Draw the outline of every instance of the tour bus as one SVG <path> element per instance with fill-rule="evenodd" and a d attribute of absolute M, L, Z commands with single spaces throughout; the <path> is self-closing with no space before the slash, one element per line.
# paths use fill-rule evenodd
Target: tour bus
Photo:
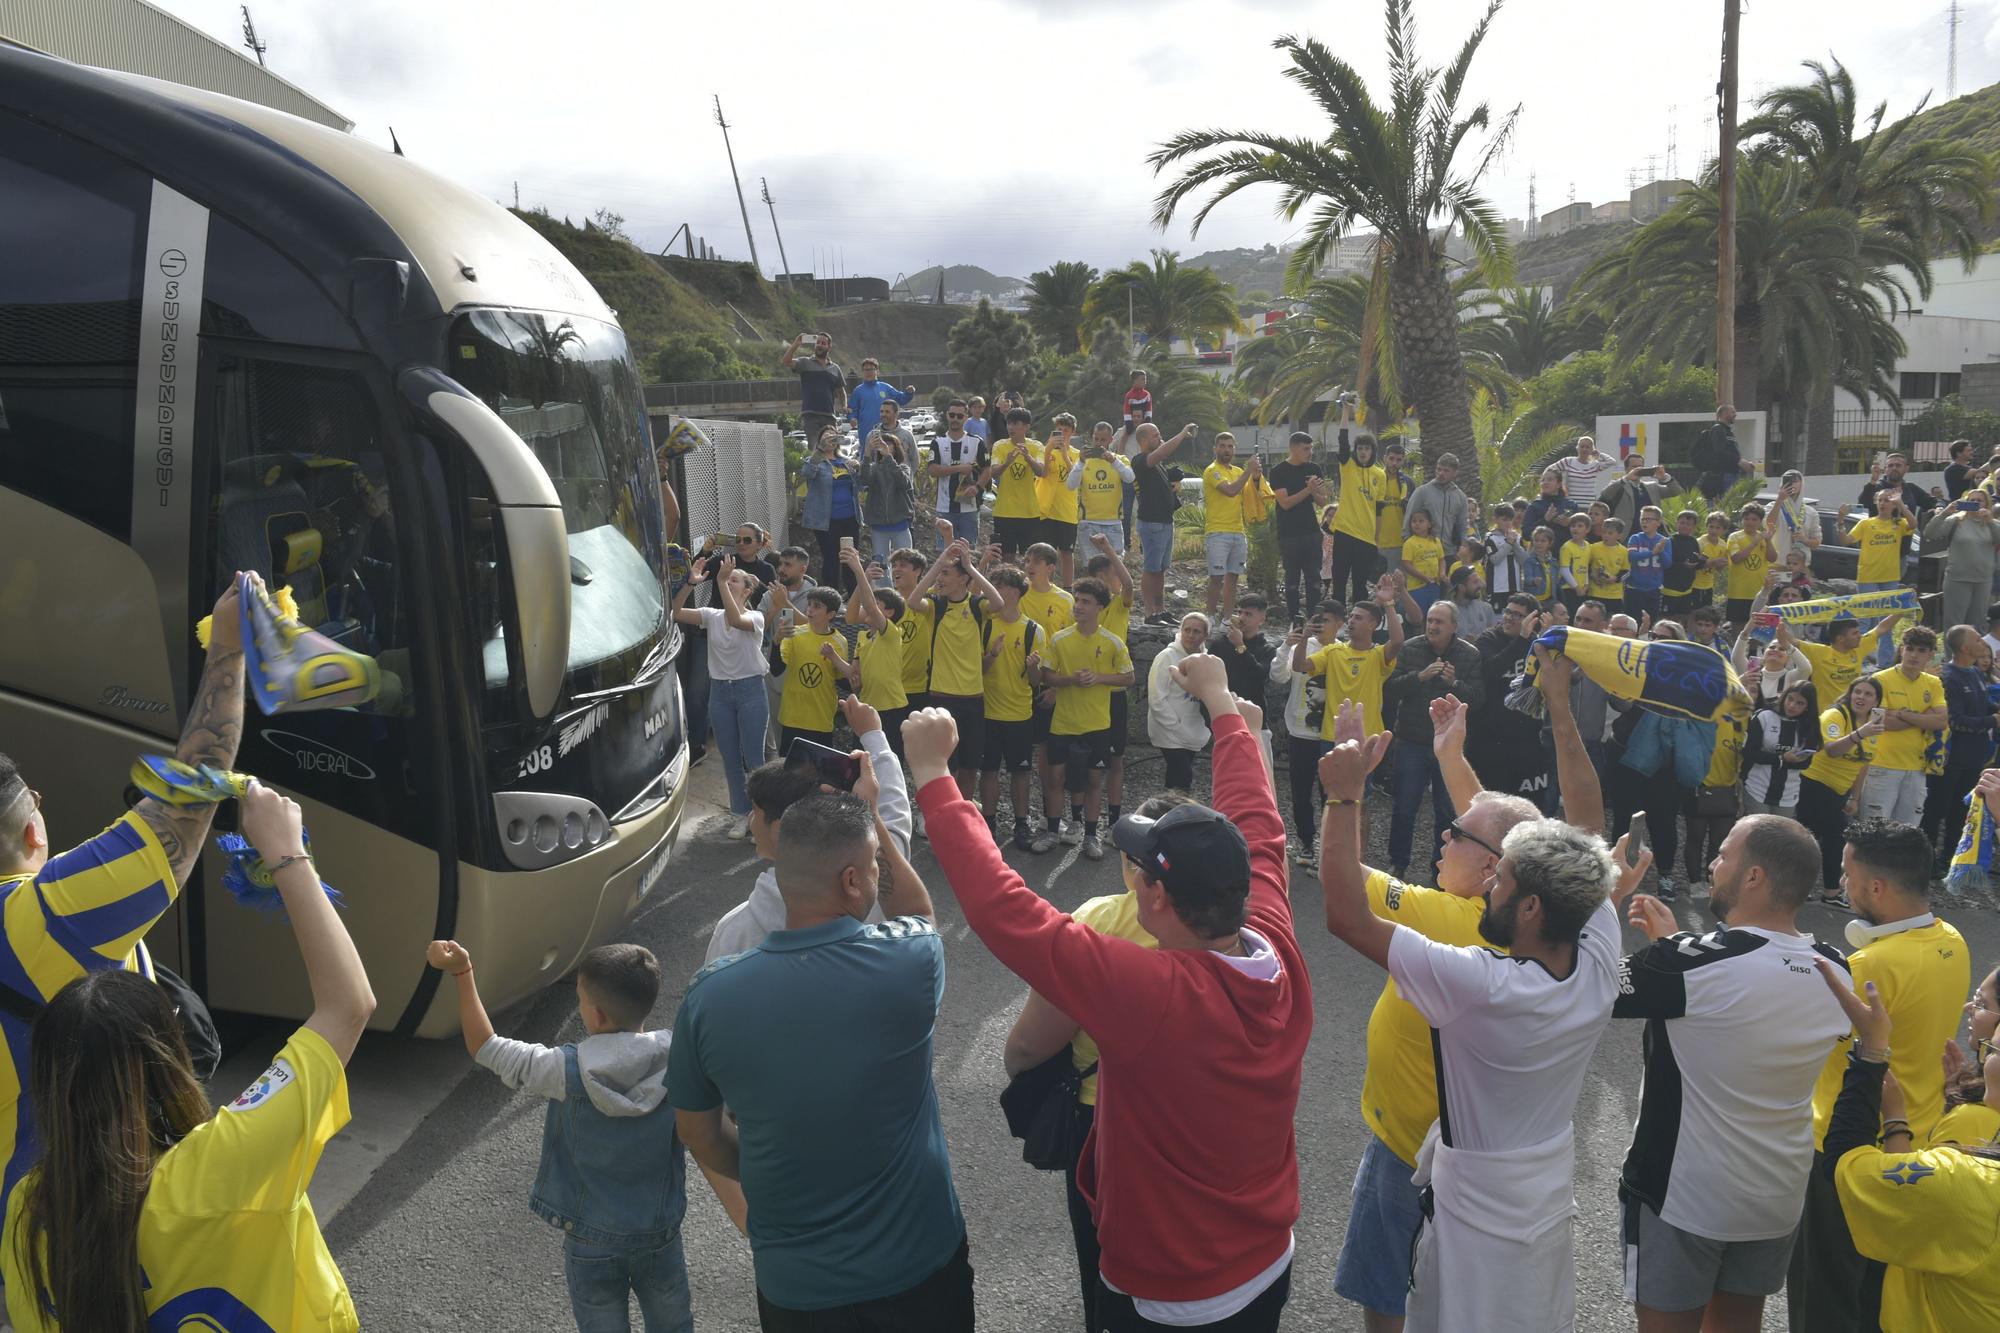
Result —
<path fill-rule="evenodd" d="M 677 837 L 688 757 L 667 601 L 664 517 L 639 380 L 615 315 L 559 252 L 506 210 L 400 155 L 280 112 L 200 90 L 86 68 L 0 43 L 0 746 L 40 791 L 57 848 L 87 838 L 133 799 L 128 770 L 141 753 L 171 753 L 204 660 L 194 628 L 237 569 L 292 590 L 303 620 L 377 663 L 382 691 L 365 706 L 264 715 L 250 703 L 237 766 L 300 801 L 321 875 L 337 890 L 379 999 L 376 1026 L 423 1036 L 457 1030 L 455 996 L 422 961 L 432 937 L 457 937 L 477 959 L 488 1003 L 505 1006 L 562 975 L 586 950 L 614 936 L 660 883 Z M 219 1008 L 281 1017 L 306 1014 L 309 994 L 285 925 L 229 895 L 213 848 L 148 943 Z"/>

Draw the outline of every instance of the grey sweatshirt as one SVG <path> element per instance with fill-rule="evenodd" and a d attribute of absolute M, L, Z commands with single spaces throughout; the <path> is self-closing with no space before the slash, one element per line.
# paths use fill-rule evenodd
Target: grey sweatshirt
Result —
<path fill-rule="evenodd" d="M 593 1034 L 577 1044 L 577 1062 L 586 1094 L 596 1109 L 609 1116 L 634 1117 L 644 1115 L 663 1105 L 666 1097 L 665 1077 L 672 1035 L 665 1030 Z M 510 1086 L 554 1101 L 566 1097 L 566 1064 L 561 1049 L 495 1035 L 488 1039 L 474 1059 Z"/>
<path fill-rule="evenodd" d="M 1987 583 L 1995 576 L 1995 544 L 2000 541 L 2000 524 L 1989 521 L 1982 523 L 1959 511 L 1946 509 L 1936 514 L 1923 528 L 1923 547 L 1927 551 L 1944 547 L 1947 552 L 1943 576 L 1945 581 L 1956 583 Z"/>

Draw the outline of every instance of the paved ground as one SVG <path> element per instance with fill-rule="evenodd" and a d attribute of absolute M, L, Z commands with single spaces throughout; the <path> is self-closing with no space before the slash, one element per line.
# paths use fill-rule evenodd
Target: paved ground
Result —
<path fill-rule="evenodd" d="M 448 1044 L 370 1043 L 357 1059 L 353 1138 L 369 1138 L 369 1151 L 349 1158 L 349 1176 L 380 1163 L 325 1227 L 367 1327 L 386 1329 L 557 1329 L 569 1327 L 558 1235 L 526 1210 L 543 1123 L 541 1103 L 510 1095 Z M 933 890 L 950 952 L 950 986 L 938 1030 L 936 1074 L 955 1174 L 970 1230 L 982 1329 L 1018 1333 L 1073 1329 L 1081 1322 L 1060 1180 L 1023 1166 L 998 1111 L 1001 1043 L 1026 993 L 971 936 L 924 842 L 916 860 Z M 1358 1314 L 1330 1292 L 1331 1271 L 1343 1233 L 1349 1181 L 1364 1138 L 1356 1106 L 1364 1064 L 1363 1032 L 1383 977 L 1325 932 L 1316 878 L 1294 874 L 1295 904 L 1316 993 L 1316 1020 L 1297 1125 L 1306 1196 L 1286 1329 L 1359 1329 Z M 1578 1109 L 1580 1329 L 1631 1329 L 1634 1321 L 1620 1294 L 1614 1187 L 1637 1105 L 1640 1029 L 1619 1023 L 1604 1038 Z M 694 972 L 716 919 L 746 894 L 756 870 L 748 845 L 723 840 L 719 816 L 691 830 L 662 896 L 629 934 L 658 953 L 669 978 Z M 686 1245 L 699 1327 L 729 1333 L 756 1328 L 749 1252 L 692 1168 Z M 1062 857 L 1008 856 L 1060 907 L 1116 888 L 1115 858 L 1093 865 L 1064 847 Z M 499 1018 L 502 1032 L 538 1040 L 569 1040 L 581 1035 L 567 988 L 559 987 Z M 1988 910 L 1948 910 L 1983 960 L 2000 956 L 2000 924 Z M 392 1118 L 414 1129 L 400 1145 L 385 1144 L 374 1115 L 385 1100 Z M 1132 793 L 1148 791 L 1158 780 L 1157 762 L 1135 765 Z M 1815 907 L 1811 928 L 1838 940 L 1841 920 Z M 419 1123 L 411 1110 L 427 1090 L 443 1098 Z M 669 1022 L 680 994 L 677 984 L 662 999 L 655 1021 Z M 694 770 L 701 784 L 720 786 L 712 762 Z M 1706 927 L 1707 917 L 1683 907 L 1683 921 Z M 1765 1326 L 1783 1328 L 1782 1297 Z"/>

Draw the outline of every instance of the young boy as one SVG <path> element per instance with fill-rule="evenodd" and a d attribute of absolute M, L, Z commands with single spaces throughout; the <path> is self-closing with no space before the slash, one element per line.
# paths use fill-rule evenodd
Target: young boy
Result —
<path fill-rule="evenodd" d="M 1522 564 L 1522 582 L 1521 591 L 1535 598 L 1541 610 L 1548 611 L 1561 585 L 1555 547 L 1555 532 L 1545 524 L 1536 527 L 1531 535 L 1528 550 Z"/>
<path fill-rule="evenodd" d="M 1064 786 L 1071 804 L 1071 816 L 1083 825 L 1082 854 L 1086 859 L 1101 860 L 1105 852 L 1099 833 L 1103 770 L 1109 764 L 1112 726 L 1110 697 L 1114 688 L 1132 685 L 1135 673 L 1125 643 L 1100 629 L 1101 614 L 1110 601 L 1110 592 L 1100 580 L 1081 578 L 1075 589 L 1076 624 L 1050 637 L 1047 652 L 1029 660 L 1044 684 L 1058 691 L 1050 728 L 1051 742 L 1064 756 Z"/>
<path fill-rule="evenodd" d="M 1636 620 L 1645 615 L 1654 620 L 1661 618 L 1664 579 L 1670 560 L 1672 541 L 1662 530 L 1664 517 L 1659 507 L 1648 505 L 1640 510 L 1640 531 L 1631 535 L 1627 542 L 1629 573 L 1625 589 L 1624 610 Z"/>
<path fill-rule="evenodd" d="M 1021 601 L 1023 614 L 1041 626 L 1045 634 L 1050 636 L 1074 623 L 1073 594 L 1054 581 L 1060 565 L 1055 547 L 1038 542 L 1028 547 L 1023 563 L 1029 585 Z"/>
<path fill-rule="evenodd" d="M 1601 501 L 1595 501 L 1589 505 L 1587 512 L 1590 523 L 1591 541 L 1602 542 L 1603 532 L 1603 525 L 1606 519 L 1610 517 L 1610 510 L 1608 505 Z"/>
<path fill-rule="evenodd" d="M 1356 602 L 1346 614 L 1347 641 L 1326 642 L 1309 655 L 1303 640 L 1293 647 L 1292 669 L 1299 673 L 1325 677 L 1325 706 L 1322 724 L 1322 739 L 1333 742 L 1336 717 L 1341 701 L 1352 699 L 1361 706 L 1368 735 L 1382 730 L 1383 688 L 1403 644 L 1403 617 L 1394 611 L 1395 594 L 1387 577 L 1379 583 L 1373 602 Z M 1386 619 L 1388 640 L 1378 646 L 1373 638 Z"/>
<path fill-rule="evenodd" d="M 1725 587 L 1726 618 L 1731 625 L 1739 628 L 1746 623 L 1753 602 L 1764 585 L 1766 568 L 1777 556 L 1769 533 L 1764 528 L 1765 512 L 1761 506 L 1750 502 L 1739 511 L 1740 530 L 1728 539 L 1727 554 L 1728 563 Z"/>
<path fill-rule="evenodd" d="M 1376 544 L 1381 561 L 1378 567 L 1384 570 L 1394 570 L 1400 566 L 1403 525 L 1407 503 L 1413 487 L 1409 477 L 1403 470 L 1407 454 L 1401 442 L 1392 440 L 1382 445 L 1380 451 L 1382 476 L 1376 504 L 1377 518 Z"/>
<path fill-rule="evenodd" d="M 1719 580 L 1726 580 L 1728 569 L 1730 526 L 1727 515 L 1719 511 L 1711 511 L 1704 520 L 1704 535 L 1698 545 L 1703 561 L 1703 567 L 1694 580 L 1693 588 L 1698 606 L 1713 604 Z"/>
<path fill-rule="evenodd" d="M 805 593 L 816 585 L 809 573 L 811 555 L 804 547 L 790 546 L 777 553 L 775 566 L 776 578 L 766 588 L 759 609 L 765 612 L 764 643 L 768 657 L 797 624 Z M 782 729 L 780 719 L 786 676 L 773 669 L 766 677 L 768 712 L 766 750 L 780 750 Z"/>
<path fill-rule="evenodd" d="M 1722 652 L 1719 637 L 1722 614 L 1714 605 L 1698 605 L 1684 620 L 1691 641 Z"/>
<path fill-rule="evenodd" d="M 968 545 L 961 538 L 945 549 L 913 590 L 911 605 L 928 610 L 932 621 L 930 662 L 926 704 L 952 712 L 959 737 L 949 766 L 963 796 L 973 800 L 975 779 L 985 751 L 984 671 L 985 625 L 999 600 L 998 592 L 972 562 Z"/>
<path fill-rule="evenodd" d="M 1624 584 L 1629 574 L 1629 557 L 1625 542 L 1625 526 L 1622 521 L 1606 517 L 1599 528 L 1599 538 L 1589 552 L 1590 572 L 1589 598 L 1606 602 L 1607 607 L 1619 607 L 1624 595 Z"/>
<path fill-rule="evenodd" d="M 1245 486 L 1257 484 L 1262 478 L 1261 458 L 1253 454 L 1246 467 L 1235 466 L 1235 441 L 1232 433 L 1222 431 L 1214 437 L 1214 460 L 1202 473 L 1204 512 L 1204 541 L 1207 571 L 1207 614 L 1213 623 L 1220 607 L 1224 615 L 1234 611 L 1237 584 L 1247 565 L 1248 538 L 1243 515 L 1242 493 Z"/>
<path fill-rule="evenodd" d="M 1123 561 L 1112 549 L 1107 538 L 1093 534 L 1092 544 L 1097 549 L 1085 565 L 1086 575 L 1104 582 L 1111 596 L 1100 617 L 1100 629 L 1130 646 L 1129 623 L 1135 600 L 1135 588 Z M 1107 829 L 1122 817 L 1122 803 L 1129 724 L 1130 695 L 1124 687 L 1113 688 L 1111 696 L 1112 729 L 1110 755 L 1105 781 L 1105 808 Z"/>
<path fill-rule="evenodd" d="M 1571 617 L 1589 593 L 1593 544 L 1591 537 L 1591 522 L 1588 514 L 1579 513 L 1570 515 L 1567 521 L 1569 538 L 1561 548 L 1558 559 L 1561 580 L 1560 591 L 1561 600 Z"/>
<path fill-rule="evenodd" d="M 1027 435 L 1034 416 L 1026 408 L 1016 407 L 1006 413 L 1007 437 L 995 443 L 991 459 L 979 482 L 982 489 L 998 478 L 993 509 L 993 539 L 1000 547 L 1002 558 L 1011 561 L 1040 537 L 1041 504 L 1037 482 L 1046 475 L 1043 444 Z"/>
<path fill-rule="evenodd" d="M 1053 418 L 1051 434 L 1044 451 L 1045 473 L 1037 484 L 1041 518 L 1036 540 L 1047 544 L 1059 553 L 1061 582 L 1066 586 L 1075 579 L 1075 550 L 1079 520 L 1079 493 L 1069 486 L 1069 478 L 1082 459 L 1073 442 L 1076 431 L 1076 419 L 1070 413 L 1061 413 Z"/>
<path fill-rule="evenodd" d="M 985 736 L 980 773 L 980 805 L 998 839 L 1000 773 L 1004 769 L 1010 777 L 1015 847 L 1031 851 L 1033 838 L 1030 815 L 1030 782 L 1037 740 L 1034 717 L 1034 692 L 1026 662 L 1045 639 L 1044 631 L 1021 608 L 1030 583 L 1021 568 L 1002 564 L 987 576 L 999 596 L 984 630 L 986 641 L 983 656 Z"/>
<path fill-rule="evenodd" d="M 1129 434 L 1135 431 L 1139 425 L 1153 420 L 1153 400 L 1148 388 L 1148 377 L 1146 371 L 1134 368 L 1130 373 L 1129 386 L 1122 399 L 1122 420 L 1125 431 Z"/>
<path fill-rule="evenodd" d="M 1664 614 L 1682 620 L 1698 603 L 1696 589 L 1705 567 L 1697 531 L 1697 513 L 1690 509 L 1682 509 L 1676 514 L 1662 578 Z"/>
<path fill-rule="evenodd" d="M 903 614 L 895 620 L 904 641 L 900 659 L 907 712 L 922 706 L 929 676 L 932 622 L 929 607 L 915 604 L 913 595 L 927 568 L 926 558 L 914 548 L 903 548 L 891 553 L 890 574 L 894 588 L 904 604 Z M 899 727 L 892 737 L 900 753 Z"/>
<path fill-rule="evenodd" d="M 848 621 L 863 626 L 857 638 L 854 659 L 844 675 L 858 698 L 878 711 L 896 754 L 900 757 L 900 729 L 910 710 L 902 663 L 904 640 L 899 621 L 906 608 L 902 597 L 892 589 L 874 590 L 865 574 L 859 550 L 851 548 L 842 551 L 841 562 L 854 572 L 856 587 L 848 602 Z"/>
<path fill-rule="evenodd" d="M 845 677 L 849 668 L 842 651 L 846 642 L 835 626 L 841 605 L 839 594 L 830 587 L 813 587 L 804 594 L 804 611 L 808 624 L 795 628 L 779 642 L 774 668 L 784 679 L 779 715 L 780 727 L 779 750 L 781 759 L 795 739 L 804 738 L 829 746 L 833 744 L 837 698 L 836 677 Z M 781 587 L 773 589 L 773 598 L 782 607 L 787 601 Z"/>
<path fill-rule="evenodd" d="M 556 1048 L 497 1036 L 479 995 L 472 957 L 457 941 L 435 940 L 427 948 L 427 962 L 455 979 L 464 1044 L 475 1060 L 508 1086 L 547 1099 L 540 1163 L 530 1198 L 531 1211 L 564 1233 L 565 1268 L 574 1315 L 580 1328 L 594 1327 L 607 1306 L 624 1312 L 635 1295 L 647 1329 L 689 1333 L 693 1325 L 681 1229 L 686 1206 L 684 1153 L 666 1097 L 665 1074 L 672 1033 L 645 1028 L 659 994 L 659 967 L 652 952 L 631 943 L 607 944 L 588 951 L 577 968 L 575 987 L 584 1040 Z"/>
<path fill-rule="evenodd" d="M 1501 502 L 1489 508 L 1490 529 L 1483 538 L 1484 583 L 1495 604 L 1503 604 L 1506 597 L 1522 590 L 1522 568 L 1527 554 L 1526 545 L 1517 527 L 1517 515 L 1512 503 Z"/>

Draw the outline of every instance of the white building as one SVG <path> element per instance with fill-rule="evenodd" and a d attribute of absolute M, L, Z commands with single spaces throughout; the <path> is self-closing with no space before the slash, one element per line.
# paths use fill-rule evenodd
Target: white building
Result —
<path fill-rule="evenodd" d="M 1905 339 L 1906 351 L 1896 364 L 1899 391 L 1907 416 L 1937 398 L 1958 392 L 1962 366 L 2000 360 L 2000 264 L 1988 264 L 1972 271 L 1954 259 L 1935 264 L 1933 292 L 1929 298 L 1919 298 L 1914 312 L 1896 315 L 1894 323 Z M 1862 403 L 1844 391 L 1835 391 L 1835 412 L 1862 411 Z"/>

